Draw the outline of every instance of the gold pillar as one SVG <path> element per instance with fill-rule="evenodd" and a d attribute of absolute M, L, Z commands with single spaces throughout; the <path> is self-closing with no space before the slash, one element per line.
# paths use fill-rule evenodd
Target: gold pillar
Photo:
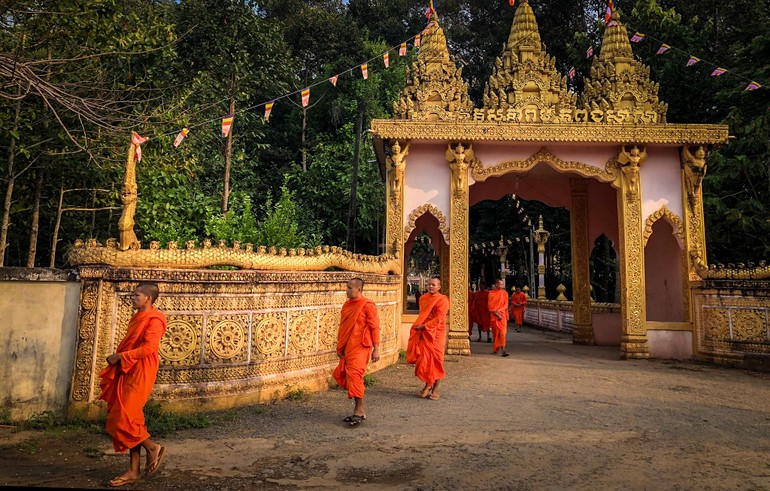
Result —
<path fill-rule="evenodd" d="M 136 162 L 135 158 L 137 145 L 133 141 L 129 145 L 124 181 L 121 190 L 121 198 L 123 209 L 120 217 L 118 221 L 119 237 L 119 249 L 123 251 L 140 248 L 140 244 L 134 230 L 134 216 L 136 211 L 137 201 Z"/>
<path fill-rule="evenodd" d="M 646 147 L 635 146 L 629 151 L 623 146 L 618 157 L 619 169 L 618 178 L 620 183 L 617 195 L 619 228 L 620 282 L 621 315 L 622 319 L 621 356 L 626 359 L 637 358 L 648 358 L 649 354 L 646 333 L 646 313 L 643 229 L 639 171 L 641 164 L 646 158 Z"/>
<path fill-rule="evenodd" d="M 708 269 L 705 246 L 705 234 L 702 189 L 701 183 L 706 173 L 706 149 L 700 145 L 693 154 L 688 146 L 683 146 L 681 153 L 683 200 L 685 215 L 684 220 L 687 254 L 689 261 L 689 281 L 698 281 L 702 278 L 697 273 Z"/>
<path fill-rule="evenodd" d="M 572 204 L 570 212 L 572 268 L 572 280 L 574 317 L 573 344 L 594 344 L 594 338 L 592 324 L 590 272 L 589 259 L 588 214 L 588 180 L 584 178 L 574 178 L 570 180 L 572 195 Z"/>
<path fill-rule="evenodd" d="M 442 292 L 446 294 L 450 289 L 451 282 L 450 280 L 449 263 L 450 259 L 449 252 L 450 250 L 449 245 L 444 242 L 442 236 L 439 241 L 439 249 L 437 252 L 439 256 L 440 268 L 439 268 Z"/>
<path fill-rule="evenodd" d="M 406 306 L 406 277 L 407 271 L 406 262 L 408 258 L 404 257 L 404 238 L 403 205 L 404 201 L 403 192 L 404 176 L 406 161 L 409 149 L 409 142 L 395 140 L 390 145 L 390 154 L 387 158 L 387 173 L 386 204 L 387 208 L 386 221 L 386 252 L 390 252 L 400 259 L 400 268 L 399 272 L 402 276 L 401 305 L 398 306 L 397 312 L 404 313 Z"/>
<path fill-rule="evenodd" d="M 546 300 L 545 275 L 545 265 L 544 260 L 545 250 L 545 246 L 548 240 L 550 233 L 544 229 L 542 215 L 539 216 L 539 228 L 534 231 L 534 239 L 537 245 L 538 259 L 538 264 L 537 269 L 538 275 L 537 300 Z"/>
<path fill-rule="evenodd" d="M 449 287 L 446 291 L 450 298 L 449 325 L 449 335 L 447 347 L 447 354 L 470 355 L 470 345 L 468 335 L 468 304 L 467 299 L 468 277 L 468 213 L 469 203 L 468 170 L 470 162 L 465 158 L 473 155 L 471 145 L 467 149 L 459 142 L 455 144 L 450 144 L 447 153 L 447 158 L 450 162 L 451 173 L 450 184 L 450 232 L 448 269 L 449 277 Z"/>

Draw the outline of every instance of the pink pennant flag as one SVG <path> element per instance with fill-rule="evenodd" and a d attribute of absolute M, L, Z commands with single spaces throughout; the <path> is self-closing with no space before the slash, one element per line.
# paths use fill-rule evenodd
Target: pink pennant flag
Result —
<path fill-rule="evenodd" d="M 417 34 L 414 39 L 414 46 L 416 47 L 420 47 L 421 38 L 421 34 Z"/>
<path fill-rule="evenodd" d="M 615 9 L 613 0 L 609 0 L 606 9 L 605 15 L 603 20 L 606 25 L 609 21 L 610 23 L 612 13 Z"/>
<path fill-rule="evenodd" d="M 141 161 L 142 155 L 141 149 L 141 145 L 149 139 L 148 137 L 142 137 L 137 133 L 132 131 L 132 143 L 135 147 L 135 155 L 137 161 Z"/>
<path fill-rule="evenodd" d="M 182 142 L 189 132 L 189 128 L 183 128 L 180 132 L 176 137 L 173 143 L 174 147 L 178 147 Z"/>
<path fill-rule="evenodd" d="M 659 47 L 659 48 L 656 53 L 658 55 L 662 54 L 669 50 L 670 48 L 670 46 L 664 43 Z"/>
<path fill-rule="evenodd" d="M 586 54 L 586 59 L 590 58 L 594 54 L 593 47 L 591 46 L 587 49 Z"/>
<path fill-rule="evenodd" d="M 366 64 L 362 64 L 361 67 L 362 75 L 365 80 L 368 79 L 368 64 L 364 63 Z"/>
<path fill-rule="evenodd" d="M 301 91 L 301 99 L 302 105 L 303 107 L 307 107 L 309 103 L 310 92 L 310 88 L 306 88 Z"/>
<path fill-rule="evenodd" d="M 636 32 L 632 37 L 630 40 L 632 42 L 637 43 L 643 40 L 645 36 L 646 35 L 638 32 Z"/>
<path fill-rule="evenodd" d="M 222 137 L 224 138 L 228 136 L 230 132 L 234 119 L 234 114 L 229 114 L 222 119 L 221 130 Z"/>
<path fill-rule="evenodd" d="M 384 65 L 387 69 L 389 66 L 389 52 L 385 52 L 387 53 L 384 53 L 383 58 Z"/>
<path fill-rule="evenodd" d="M 744 90 L 747 91 L 751 91 L 756 90 L 762 87 L 760 84 L 752 80 Z"/>
<path fill-rule="evenodd" d="M 399 56 L 405 56 L 407 53 L 407 43 L 405 42 L 403 43 L 401 43 L 399 50 Z"/>
<path fill-rule="evenodd" d="M 337 82 L 338 78 L 338 75 L 335 75 L 331 77 L 330 76 L 329 80 L 332 85 L 336 87 Z"/>
<path fill-rule="evenodd" d="M 273 100 L 265 104 L 265 112 L 264 117 L 265 121 L 269 121 L 269 118 L 275 102 L 275 100 Z"/>
<path fill-rule="evenodd" d="M 717 67 L 711 74 L 711 76 L 719 76 L 727 72 L 729 70 L 719 67 Z"/>
<path fill-rule="evenodd" d="M 576 69 L 573 67 L 571 67 L 568 73 L 569 77 L 571 80 L 574 79 L 574 78 L 576 74 Z"/>
<path fill-rule="evenodd" d="M 687 67 L 691 66 L 701 61 L 700 59 L 694 56 L 690 56 L 686 65 Z"/>

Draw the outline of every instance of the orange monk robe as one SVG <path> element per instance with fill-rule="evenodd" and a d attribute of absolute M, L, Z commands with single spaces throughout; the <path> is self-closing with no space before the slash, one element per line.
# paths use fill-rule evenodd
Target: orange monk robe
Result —
<path fill-rule="evenodd" d="M 473 324 L 474 324 L 476 315 L 475 316 L 476 305 L 475 307 L 476 298 L 475 293 L 469 290 L 468 295 L 468 332 L 470 336 L 472 334 Z"/>
<path fill-rule="evenodd" d="M 477 297 L 476 304 L 476 321 L 480 326 L 481 332 L 489 332 L 490 324 L 489 310 L 487 309 L 489 290 L 484 289 L 476 293 Z"/>
<path fill-rule="evenodd" d="M 512 305 L 511 310 L 514 321 L 516 325 L 521 325 L 523 321 L 525 310 L 527 303 L 527 297 L 525 293 L 520 290 L 512 295 L 511 300 Z"/>
<path fill-rule="evenodd" d="M 380 344 L 380 328 L 377 307 L 372 301 L 364 297 L 359 297 L 355 299 L 348 299 L 342 308 L 341 320 L 338 332 L 337 354 L 344 354 L 333 373 L 335 379 L 340 387 L 348 390 L 348 398 L 364 398 L 364 376 L 374 344 Z"/>
<path fill-rule="evenodd" d="M 152 389 L 155 382 L 159 366 L 158 352 L 160 340 L 165 332 L 167 323 L 165 315 L 154 307 L 150 307 L 147 311 L 134 313 L 129 323 L 127 332 L 116 351 L 120 356 L 120 362 L 115 365 L 109 365 L 100 374 L 101 399 L 106 401 L 109 413 L 106 424 L 106 431 L 112 436 L 115 452 L 122 452 L 135 447 L 150 437 L 145 424 L 143 408 L 149 398 Z"/>
<path fill-rule="evenodd" d="M 446 330 L 446 316 L 449 309 L 449 297 L 439 293 L 434 294 L 426 293 L 420 298 L 420 314 L 412 326 L 407 348 L 407 363 L 415 365 L 415 375 L 428 385 L 433 385 L 435 381 L 445 378 L 446 374 L 444 370 L 444 357 Z M 424 325 L 425 329 L 419 330 L 414 328 L 420 325 Z"/>
<path fill-rule="evenodd" d="M 508 313 L 508 306 L 509 300 L 507 292 L 504 289 L 490 291 L 488 295 L 488 310 L 490 315 L 490 319 L 494 342 L 493 352 L 497 352 L 500 348 L 504 348 L 506 344 Z M 498 312 L 502 318 L 498 319 L 494 312 Z"/>

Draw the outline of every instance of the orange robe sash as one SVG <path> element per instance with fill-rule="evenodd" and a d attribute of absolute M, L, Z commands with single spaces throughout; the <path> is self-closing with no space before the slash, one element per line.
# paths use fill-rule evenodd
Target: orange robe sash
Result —
<path fill-rule="evenodd" d="M 437 292 L 436 294 L 424 294 L 420 300 L 420 314 L 412 326 L 407 349 L 407 363 L 415 365 L 415 375 L 425 383 L 431 385 L 437 380 L 445 378 L 446 374 L 443 367 L 446 330 L 446 317 L 449 307 L 449 298 Z M 418 330 L 414 328 L 420 325 L 425 325 L 424 329 Z"/>
<path fill-rule="evenodd" d="M 157 374 L 159 366 L 158 350 L 160 341 L 165 332 L 167 323 L 165 315 L 153 306 L 147 311 L 134 314 L 129 323 L 126 335 L 115 351 L 121 355 L 120 363 L 107 366 L 100 374 L 101 400 L 106 400 L 109 413 L 105 430 L 113 437 L 113 444 L 116 452 L 123 452 L 138 445 L 150 436 L 146 428 L 143 408 L 150 396 Z"/>
<path fill-rule="evenodd" d="M 371 354 L 374 344 L 379 344 L 380 338 L 379 318 L 376 306 L 372 301 L 363 297 L 355 299 L 349 299 L 342 307 L 340 326 L 338 332 L 337 355 L 344 353 L 332 375 L 340 387 L 348 390 L 348 398 L 363 398 L 365 389 L 363 379 Z"/>
<path fill-rule="evenodd" d="M 490 324 L 493 332 L 494 342 L 493 352 L 497 352 L 500 348 L 504 348 L 506 344 L 508 313 L 508 293 L 504 290 L 494 290 L 489 292 L 488 297 L 488 309 L 490 317 Z M 499 313 L 502 318 L 498 319 L 494 312 Z"/>

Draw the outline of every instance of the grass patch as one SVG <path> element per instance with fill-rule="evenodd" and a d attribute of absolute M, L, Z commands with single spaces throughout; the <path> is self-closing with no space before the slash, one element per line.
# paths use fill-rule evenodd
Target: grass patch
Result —
<path fill-rule="evenodd" d="M 65 419 L 51 411 L 44 411 L 44 412 L 36 414 L 30 417 L 24 424 L 24 429 L 43 430 L 48 430 L 66 425 Z"/>
<path fill-rule="evenodd" d="M 400 350 L 398 359 L 399 363 L 406 363 L 406 350 Z"/>
<path fill-rule="evenodd" d="M 36 454 L 40 449 L 40 441 L 38 437 L 33 437 L 23 441 L 19 445 L 19 450 L 25 453 L 32 455 Z"/>
<path fill-rule="evenodd" d="M 363 380 L 365 387 L 372 387 L 376 385 L 377 381 L 373 374 L 368 374 L 364 375 Z"/>
<path fill-rule="evenodd" d="M 205 413 L 185 414 L 176 414 L 162 410 L 161 404 L 155 401 L 150 401 L 144 406 L 144 411 L 146 423 L 149 433 L 155 437 L 163 437 L 177 431 L 189 429 L 210 427 L 218 421 L 210 415 Z"/>
<path fill-rule="evenodd" d="M 102 451 L 95 447 L 89 446 L 86 447 L 82 449 L 82 453 L 87 457 L 92 458 L 99 458 L 103 456 L 104 455 Z"/>
<path fill-rule="evenodd" d="M 0 424 L 3 425 L 12 425 L 13 423 L 12 419 L 11 418 L 11 414 L 9 409 L 0 409 Z"/>
<path fill-rule="evenodd" d="M 309 397 L 309 393 L 306 388 L 298 387 L 287 391 L 285 397 L 286 400 L 295 401 L 301 401 L 305 400 Z"/>

